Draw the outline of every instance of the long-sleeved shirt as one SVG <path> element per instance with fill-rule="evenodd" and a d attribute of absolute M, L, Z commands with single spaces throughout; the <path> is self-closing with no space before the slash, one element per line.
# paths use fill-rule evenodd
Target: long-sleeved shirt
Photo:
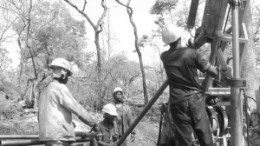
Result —
<path fill-rule="evenodd" d="M 72 113 L 79 117 L 81 121 L 90 126 L 92 126 L 95 124 L 94 120 L 90 114 L 75 100 L 66 85 L 62 84 L 55 80 L 49 84 L 44 90 L 40 96 L 39 105 L 38 121 L 39 123 L 39 137 L 40 141 L 50 141 L 54 140 L 69 141 L 74 141 L 75 139 L 74 127 L 72 121 Z"/>
<path fill-rule="evenodd" d="M 171 99 L 177 102 L 185 99 L 188 95 L 192 94 L 191 91 L 195 91 L 202 92 L 202 87 L 199 83 L 198 80 L 198 76 L 197 69 L 198 69 L 202 72 L 203 72 L 207 71 L 210 66 L 210 64 L 207 59 L 206 56 L 197 50 L 196 50 L 192 48 L 185 47 L 181 48 L 170 48 L 169 50 L 162 53 L 161 57 L 169 82 L 170 91 L 170 95 Z"/>
<path fill-rule="evenodd" d="M 127 130 L 132 123 L 133 121 L 131 110 L 129 106 L 123 103 L 124 104 L 119 103 L 121 104 L 115 104 L 116 108 L 117 108 L 117 112 L 119 116 L 118 117 L 117 125 L 118 127 L 119 136 L 122 136 Z M 126 141 L 124 141 L 121 146 L 127 146 Z M 134 129 L 133 132 L 135 132 Z"/>

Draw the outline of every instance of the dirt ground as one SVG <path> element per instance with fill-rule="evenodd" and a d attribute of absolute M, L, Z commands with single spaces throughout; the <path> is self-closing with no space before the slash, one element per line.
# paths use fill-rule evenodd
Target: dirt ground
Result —
<path fill-rule="evenodd" d="M 38 125 L 37 118 L 36 114 L 29 113 L 29 114 L 24 115 L 16 119 L 8 120 L 1 120 L 0 125 L 0 131 L 1 135 L 38 135 Z M 136 127 L 136 138 L 134 142 L 126 141 L 128 142 L 128 146 L 156 146 L 157 139 L 158 135 L 158 123 L 153 123 L 148 120 L 143 120 L 143 121 L 139 123 Z M 76 125 L 76 127 L 75 131 L 89 131 L 90 129 L 91 128 L 81 123 L 79 120 L 75 119 L 74 121 Z M 97 119 L 101 120 L 102 118 L 103 117 L 99 114 L 95 114 L 94 116 L 98 118 Z"/>

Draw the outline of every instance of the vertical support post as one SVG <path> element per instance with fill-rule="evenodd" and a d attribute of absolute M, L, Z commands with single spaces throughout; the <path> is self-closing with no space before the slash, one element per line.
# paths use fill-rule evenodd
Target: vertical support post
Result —
<path fill-rule="evenodd" d="M 240 87 L 236 87 L 232 86 L 231 89 L 231 137 L 231 146 L 243 146 L 244 144 L 243 131 L 243 124 L 242 115 L 243 117 L 242 110 L 242 102 L 240 94 Z M 240 65 L 239 36 L 239 5 L 235 2 L 233 2 L 232 5 L 232 44 L 233 64 L 233 78 L 238 79 L 240 78 Z"/>

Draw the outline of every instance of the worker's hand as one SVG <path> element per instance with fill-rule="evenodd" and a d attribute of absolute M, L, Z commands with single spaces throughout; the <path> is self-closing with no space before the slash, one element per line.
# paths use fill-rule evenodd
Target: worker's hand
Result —
<path fill-rule="evenodd" d="M 221 69 L 220 71 L 222 76 L 226 78 L 232 78 L 232 69 L 229 65 L 228 68 L 225 70 Z"/>
<path fill-rule="evenodd" d="M 167 103 L 163 103 L 159 109 L 161 113 L 163 113 L 167 112 Z"/>
<path fill-rule="evenodd" d="M 130 142 L 134 142 L 135 140 L 135 133 L 131 132 L 133 133 L 131 133 Z"/>
<path fill-rule="evenodd" d="M 97 132 L 98 132 L 98 124 L 94 124 L 91 129 L 90 132 L 94 132 L 92 131 Z"/>
<path fill-rule="evenodd" d="M 187 45 L 186 43 L 187 47 L 192 48 L 196 47 L 194 46 L 194 42 L 193 38 L 190 38 L 187 43 Z"/>
<path fill-rule="evenodd" d="M 76 125 L 74 121 L 72 121 L 73 127 L 76 128 Z"/>

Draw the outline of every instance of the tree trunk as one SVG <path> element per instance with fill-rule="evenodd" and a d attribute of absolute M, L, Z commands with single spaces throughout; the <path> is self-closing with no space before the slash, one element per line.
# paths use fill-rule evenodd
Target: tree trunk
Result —
<path fill-rule="evenodd" d="M 246 47 L 243 52 L 242 61 L 241 60 L 242 68 L 241 76 L 244 80 L 245 78 L 247 83 L 246 90 L 246 94 L 251 97 L 256 98 L 255 95 L 255 90 L 258 89 L 259 85 L 256 73 L 256 57 L 254 49 L 255 49 L 254 42 L 253 26 L 252 21 L 252 15 L 251 11 L 252 7 L 251 4 L 251 0 L 247 0 L 247 3 L 244 12 L 243 20 L 242 21 L 244 22 L 246 26 L 249 39 L 248 43 Z M 250 114 L 251 113 L 256 111 L 256 105 L 255 101 L 249 99 L 248 102 L 248 106 L 250 110 Z"/>
<path fill-rule="evenodd" d="M 143 63 L 142 54 L 139 47 L 138 42 L 138 37 L 137 28 L 132 18 L 133 13 L 133 9 L 129 6 L 131 1 L 132 0 L 128 0 L 128 1 L 127 5 L 124 4 L 118 0 L 116 0 L 116 2 L 125 7 L 126 7 L 130 22 L 134 30 L 135 43 L 135 47 L 139 58 L 139 62 L 142 75 L 143 86 L 144 94 L 144 104 L 147 104 L 148 102 L 148 95 L 146 81 L 146 76 Z"/>
<path fill-rule="evenodd" d="M 98 75 L 99 77 L 97 78 L 100 78 L 102 71 L 102 66 L 103 58 L 102 60 L 103 57 L 102 52 L 102 48 L 101 50 L 99 39 L 100 41 L 99 37 L 100 38 L 99 34 L 97 30 L 95 30 L 95 42 L 97 53 L 97 69 Z"/>

